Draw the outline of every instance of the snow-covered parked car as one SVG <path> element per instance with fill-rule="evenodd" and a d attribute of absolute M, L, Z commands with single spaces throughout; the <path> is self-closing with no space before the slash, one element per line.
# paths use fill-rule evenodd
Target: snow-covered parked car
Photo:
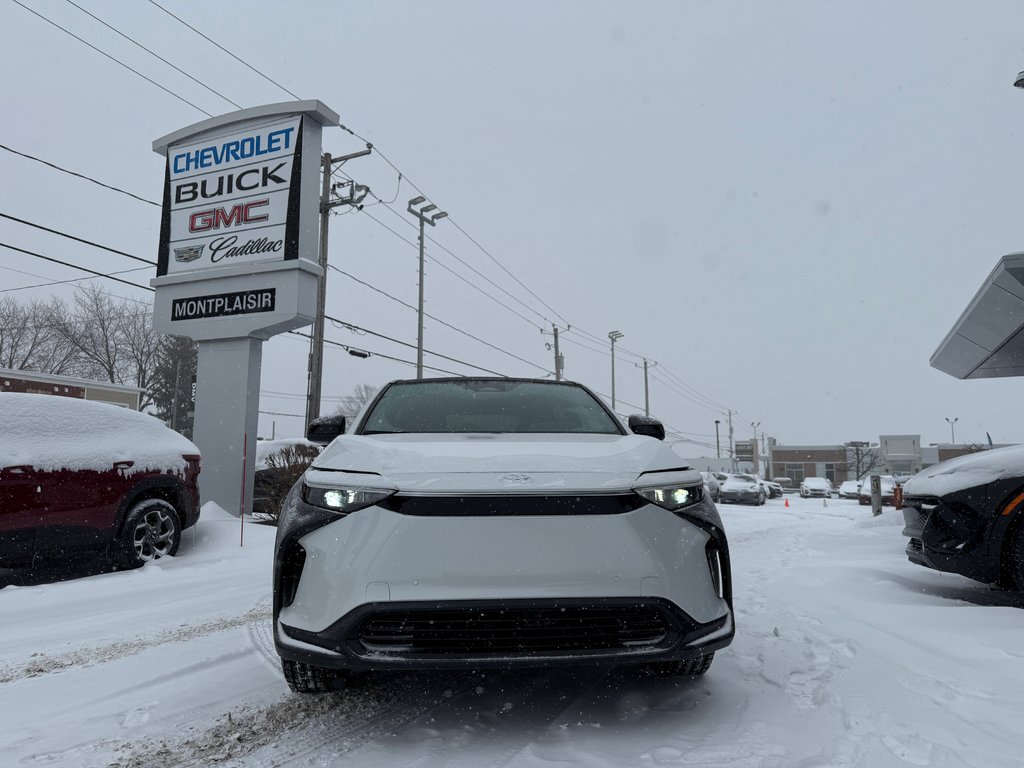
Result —
<path fill-rule="evenodd" d="M 65 559 L 80 553 L 106 551 L 119 567 L 134 567 L 161 556 L 175 555 L 183 530 L 195 524 L 199 515 L 198 476 L 200 469 L 199 451 L 195 445 L 150 415 L 112 405 L 65 397 L 37 394 L 0 393 L 0 568 L 14 568 L 31 565 L 35 560 Z"/>
<path fill-rule="evenodd" d="M 857 499 L 861 482 L 857 480 L 847 480 L 842 482 L 838 490 L 838 494 L 840 498 L 849 499 Z"/>
<path fill-rule="evenodd" d="M 767 498 L 781 498 L 784 494 L 784 490 L 782 485 L 776 481 L 760 479 L 759 482 L 765 489 L 767 494 Z"/>
<path fill-rule="evenodd" d="M 717 503 L 719 500 L 721 486 L 715 474 L 707 471 L 702 471 L 701 474 L 708 494 L 712 500 Z"/>
<path fill-rule="evenodd" d="M 825 478 L 817 477 L 810 477 L 803 480 L 800 485 L 799 494 L 802 498 L 820 497 L 825 498 L 829 498 L 832 493 L 832 485 L 830 481 Z"/>
<path fill-rule="evenodd" d="M 904 535 L 910 539 L 905 552 L 911 562 L 940 571 L 957 573 L 981 582 L 997 582 L 1024 592 L 1024 446 L 1014 446 L 957 457 L 926 468 L 907 481 L 903 487 Z"/>
<path fill-rule="evenodd" d="M 730 644 L 734 633 L 727 538 L 715 505 L 705 497 L 700 472 L 680 467 L 679 457 L 662 440 L 665 429 L 653 419 L 630 417 L 631 432 L 591 391 L 576 383 L 526 379 L 461 378 L 395 381 L 385 387 L 346 435 L 340 418 L 333 429 L 315 422 L 307 436 L 325 441 L 337 435 L 292 490 L 282 510 L 275 551 L 273 626 L 286 680 L 295 691 L 312 692 L 337 687 L 347 670 L 646 662 L 660 674 L 695 676 L 706 672 L 716 651 Z"/>
<path fill-rule="evenodd" d="M 747 474 L 731 474 L 721 487 L 720 498 L 721 503 L 745 503 L 759 506 L 764 504 L 768 494 L 756 476 Z"/>

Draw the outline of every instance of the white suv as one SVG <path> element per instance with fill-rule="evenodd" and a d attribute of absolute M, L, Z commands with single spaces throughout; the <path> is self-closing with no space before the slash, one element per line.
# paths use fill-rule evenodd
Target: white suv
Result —
<path fill-rule="evenodd" d="M 292 490 L 281 511 L 275 555 L 273 630 L 287 681 L 294 691 L 311 692 L 336 688 L 347 670 L 646 662 L 661 674 L 698 676 L 708 670 L 715 651 L 729 645 L 734 634 L 728 543 L 719 514 L 704 492 L 700 473 L 681 466 L 678 456 L 662 442 L 665 430 L 654 418 L 629 417 L 629 431 L 593 393 L 576 383 L 523 379 L 459 378 L 393 382 L 384 388 L 347 433 L 336 437 Z M 345 430 L 337 417 L 334 423 L 311 424 L 309 438 L 324 440 Z"/>

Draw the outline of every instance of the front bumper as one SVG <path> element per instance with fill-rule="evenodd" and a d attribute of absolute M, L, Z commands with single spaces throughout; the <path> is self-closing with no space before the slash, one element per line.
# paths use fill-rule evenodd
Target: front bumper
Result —
<path fill-rule="evenodd" d="M 909 540 L 905 551 L 910 562 L 938 571 L 959 574 L 980 582 L 990 583 L 998 581 L 1000 576 L 1000 564 L 999 551 L 990 547 L 982 530 L 943 501 L 936 499 L 924 500 L 913 499 L 902 509 L 905 525 L 902 532 Z"/>
<path fill-rule="evenodd" d="M 719 527 L 687 519 L 648 503 L 622 513 L 464 516 L 419 516 L 373 506 L 341 518 L 293 500 L 313 522 L 292 530 L 284 515 L 276 554 L 274 632 L 281 657 L 327 667 L 391 667 L 498 666 L 693 658 L 728 645 L 734 635 L 728 544 Z M 426 615 L 426 626 L 449 626 L 449 633 L 475 641 L 429 653 L 437 637 L 409 643 L 364 643 L 364 622 L 377 620 L 418 623 Z M 641 630 L 655 614 L 666 629 L 663 636 L 644 635 Z M 599 631 L 611 627 L 625 632 L 623 643 L 612 642 Z M 515 631 L 497 634 L 510 642 L 498 642 L 490 629 L 495 621 Z M 555 632 L 548 645 L 527 642 L 535 633 Z M 602 627 L 588 622 L 606 614 Z"/>
<path fill-rule="evenodd" d="M 699 623 L 668 600 L 658 598 L 632 599 L 563 599 L 547 600 L 459 601 L 365 603 L 321 632 L 307 632 L 276 621 L 275 638 L 278 652 L 283 658 L 327 668 L 384 669 L 441 669 L 445 668 L 530 667 L 572 664 L 609 664 L 694 659 L 730 645 L 735 631 L 731 610 L 711 622 Z"/>
<path fill-rule="evenodd" d="M 723 503 L 734 503 L 759 504 L 762 495 L 756 491 L 722 491 L 719 497 L 719 501 Z"/>

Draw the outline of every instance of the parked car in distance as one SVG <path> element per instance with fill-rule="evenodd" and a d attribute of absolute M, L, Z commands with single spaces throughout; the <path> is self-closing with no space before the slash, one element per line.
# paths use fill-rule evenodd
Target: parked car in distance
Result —
<path fill-rule="evenodd" d="M 2 393 L 0 397 L 0 567 L 18 569 L 40 561 L 71 558 L 80 554 L 106 552 L 117 567 L 129 568 L 177 552 L 183 530 L 195 524 L 199 516 L 198 477 L 201 457 L 195 445 L 150 415 L 112 405 L 66 397 L 36 394 Z"/>
<path fill-rule="evenodd" d="M 767 497 L 767 493 L 757 477 L 747 474 L 732 474 L 721 487 L 720 497 L 721 503 L 741 503 L 757 505 L 763 505 Z"/>
<path fill-rule="evenodd" d="M 765 488 L 768 498 L 781 498 L 784 494 L 784 490 L 781 484 L 775 481 L 769 480 L 760 480 L 761 484 Z"/>
<path fill-rule="evenodd" d="M 984 583 L 998 583 L 1008 588 L 1024 592 L 1024 446 L 1014 446 L 966 455 L 938 463 L 918 473 L 903 485 L 904 534 L 909 540 L 906 550 L 909 561 L 939 571 L 956 573 Z"/>
<path fill-rule="evenodd" d="M 861 483 L 857 480 L 846 480 L 839 486 L 838 494 L 840 498 L 851 499 L 857 499 Z"/>
<path fill-rule="evenodd" d="M 831 496 L 832 492 L 832 485 L 830 481 L 824 478 L 818 477 L 810 477 L 803 480 L 801 484 L 799 493 L 802 498 L 818 497 L 827 498 Z"/>
<path fill-rule="evenodd" d="M 895 490 L 896 484 L 892 476 L 888 475 L 880 476 L 881 502 L 883 506 L 895 506 Z M 858 494 L 858 500 L 860 505 L 871 505 L 871 481 L 870 476 L 866 476 L 862 481 Z"/>
<path fill-rule="evenodd" d="M 720 484 L 716 476 L 710 472 L 701 472 L 708 495 L 713 501 L 717 503 L 720 497 Z"/>
<path fill-rule="evenodd" d="M 678 455 L 663 442 L 664 427 L 654 419 L 630 416 L 627 428 L 593 392 L 574 382 L 507 378 L 451 378 L 394 381 L 382 389 L 354 424 L 313 422 L 306 437 L 329 444 L 292 490 L 282 509 L 275 549 L 272 626 L 286 681 L 295 692 L 317 692 L 341 686 L 348 671 L 641 663 L 660 675 L 699 676 L 709 668 L 715 652 L 731 643 L 734 633 L 728 546 L 722 522 L 698 471 L 680 467 Z"/>

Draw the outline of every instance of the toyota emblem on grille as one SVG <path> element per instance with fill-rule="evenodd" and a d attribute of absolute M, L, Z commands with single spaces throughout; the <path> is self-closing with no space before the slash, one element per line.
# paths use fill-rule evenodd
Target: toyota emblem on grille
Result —
<path fill-rule="evenodd" d="M 518 486 L 529 485 L 534 482 L 533 478 L 528 475 L 522 474 L 507 474 L 498 479 L 500 483 L 509 486 Z"/>

